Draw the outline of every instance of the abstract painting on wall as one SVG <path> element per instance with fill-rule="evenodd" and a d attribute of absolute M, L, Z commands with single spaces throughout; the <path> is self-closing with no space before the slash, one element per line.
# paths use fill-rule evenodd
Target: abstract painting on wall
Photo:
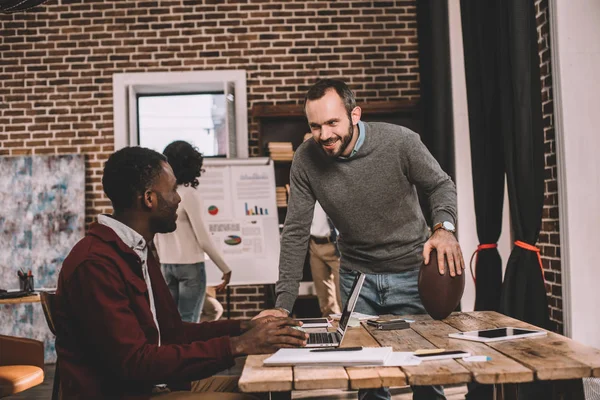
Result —
<path fill-rule="evenodd" d="M 44 156 L 0 157 L 0 289 L 19 289 L 18 269 L 33 273 L 35 290 L 56 288 L 58 275 L 63 261 L 71 249 L 84 235 L 85 211 L 85 167 L 83 155 L 54 155 Z M 45 343 L 46 363 L 55 361 L 54 339 L 47 326 L 40 303 L 0 305 L 0 334 L 38 339 Z"/>

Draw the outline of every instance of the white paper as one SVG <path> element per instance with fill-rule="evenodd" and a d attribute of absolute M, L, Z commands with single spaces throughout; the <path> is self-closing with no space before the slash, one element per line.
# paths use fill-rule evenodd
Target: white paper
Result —
<path fill-rule="evenodd" d="M 384 363 L 384 366 L 414 366 L 421 364 L 422 360 L 415 356 L 414 356 L 412 352 L 393 352 L 389 354 Z"/>
<path fill-rule="evenodd" d="M 387 358 L 392 352 L 392 348 L 388 347 L 368 348 L 366 347 L 361 350 L 353 351 L 343 351 L 313 352 L 309 349 L 281 349 L 264 361 L 264 366 L 280 366 L 284 365 L 288 366 L 305 365 L 334 366 L 383 366 Z"/>
<path fill-rule="evenodd" d="M 364 314 L 356 312 L 351 313 L 351 318 L 355 318 L 361 321 L 369 320 L 374 319 L 378 319 L 379 317 L 380 316 L 376 316 Z M 335 320 L 339 320 L 341 317 L 341 313 L 336 313 L 338 314 L 331 314 L 329 315 L 331 319 Z"/>

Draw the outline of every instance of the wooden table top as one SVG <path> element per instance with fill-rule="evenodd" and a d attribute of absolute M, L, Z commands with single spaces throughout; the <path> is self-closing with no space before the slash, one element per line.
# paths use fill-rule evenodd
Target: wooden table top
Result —
<path fill-rule="evenodd" d="M 16 298 L 0 299 L 0 305 L 11 304 L 32 303 L 40 302 L 40 297 L 39 293 L 34 293 L 33 295 L 22 297 Z"/>
<path fill-rule="evenodd" d="M 538 380 L 564 380 L 588 377 L 600 377 L 600 350 L 576 342 L 559 334 L 548 332 L 548 336 L 485 343 L 449 338 L 449 333 L 507 326 L 534 329 L 541 329 L 534 326 L 495 312 L 478 312 L 454 313 L 442 321 L 433 320 L 427 315 L 405 316 L 415 320 L 410 329 L 387 331 L 375 330 L 365 324 L 356 328 L 349 328 L 344 339 L 343 347 L 358 346 L 370 347 L 391 346 L 396 351 L 413 351 L 418 349 L 437 348 L 468 351 L 473 355 L 490 356 L 492 361 L 482 362 L 467 362 L 460 359 L 425 361 L 418 366 L 396 367 L 264 367 L 263 362 L 269 355 L 248 356 L 239 383 L 240 389 L 245 392 L 260 392 L 314 389 L 334 389 L 353 390 L 386 386 L 459 384 L 474 381 L 485 384 L 517 383 Z"/>

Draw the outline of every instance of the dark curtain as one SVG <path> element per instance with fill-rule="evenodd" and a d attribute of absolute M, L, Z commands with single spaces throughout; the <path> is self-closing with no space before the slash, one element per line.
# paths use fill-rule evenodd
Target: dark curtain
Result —
<path fill-rule="evenodd" d="M 523 242 L 522 246 L 531 248 L 527 249 L 516 245 L 512 250 L 506 269 L 501 298 L 501 311 L 508 315 L 541 327 L 549 328 L 548 306 L 544 281 L 539 256 L 534 246 L 537 241 L 541 225 L 544 194 L 544 162 L 543 131 L 541 107 L 541 89 L 534 3 L 526 0 L 502 0 L 503 6 L 500 11 L 503 35 L 500 57 L 503 63 L 500 72 L 500 83 L 503 89 L 500 111 L 503 116 L 501 123 L 504 139 L 506 173 L 508 185 L 512 226 L 516 242 Z"/>
<path fill-rule="evenodd" d="M 501 129 L 500 101 L 501 89 L 498 78 L 500 59 L 496 44 L 499 39 L 498 30 L 495 24 L 485 22 L 490 15 L 496 15 L 498 4 L 494 2 L 482 1 L 461 0 L 461 12 L 466 80 L 469 116 L 472 172 L 477 233 L 480 244 L 474 256 L 475 263 L 473 273 L 476 289 L 475 310 L 499 311 L 502 281 L 502 263 L 496 244 L 501 233 L 504 190 L 504 163 L 503 140 Z"/>
<path fill-rule="evenodd" d="M 422 129 L 420 133 L 423 142 L 439 163 L 442 168 L 455 182 L 454 159 L 454 144 L 450 63 L 448 8 L 447 1 L 431 0 L 417 0 L 417 20 L 419 51 L 420 93 L 421 125 Z M 435 221 L 431 221 L 428 203 L 420 193 L 421 205 L 428 223 L 430 227 Z"/>
<path fill-rule="evenodd" d="M 534 3 L 530 0 L 461 0 L 461 10 L 469 111 L 474 191 L 478 234 L 481 244 L 494 244 L 500 235 L 504 171 L 507 178 L 513 232 L 516 244 L 509 258 L 500 292 L 500 258 L 495 249 L 484 250 L 479 253 L 476 276 L 476 309 L 499 309 L 502 313 L 545 328 L 549 325 L 547 300 L 538 252 L 534 246 L 540 230 L 543 205 L 543 181 L 544 163 L 539 64 Z M 551 387 L 546 381 L 518 385 L 518 399 L 534 399 L 551 398 Z M 471 383 L 467 399 L 492 399 L 491 386 Z"/>
<path fill-rule="evenodd" d="M 0 0 L 0 12 L 5 13 L 12 13 L 29 9 L 41 4 L 48 0 Z"/>

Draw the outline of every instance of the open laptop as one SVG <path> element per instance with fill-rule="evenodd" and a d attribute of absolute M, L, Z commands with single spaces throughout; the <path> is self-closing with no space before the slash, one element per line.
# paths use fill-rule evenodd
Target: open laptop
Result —
<path fill-rule="evenodd" d="M 337 331 L 335 332 L 309 333 L 309 336 L 306 347 L 336 347 L 340 346 L 348 326 L 348 322 L 357 302 L 365 277 L 364 273 L 358 273 L 355 279 L 347 302 L 345 306 L 338 325 Z"/>

